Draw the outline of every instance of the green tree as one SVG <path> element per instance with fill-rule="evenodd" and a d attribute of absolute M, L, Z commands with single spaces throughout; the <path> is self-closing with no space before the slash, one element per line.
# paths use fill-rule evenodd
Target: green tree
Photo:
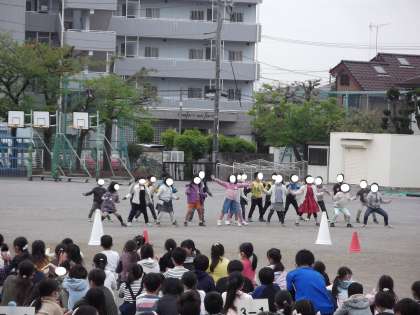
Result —
<path fill-rule="evenodd" d="M 192 160 L 197 160 L 203 157 L 208 151 L 208 144 L 207 137 L 198 130 L 194 129 L 190 130 L 186 130 L 183 134 L 175 136 L 174 144 L 178 150 L 184 151 L 185 158 L 187 161 Z"/>
<path fill-rule="evenodd" d="M 219 150 L 220 152 L 235 153 L 255 153 L 256 151 L 256 145 L 251 142 L 244 139 L 242 139 L 238 137 L 227 137 L 223 135 L 220 135 L 219 140 Z"/>
<path fill-rule="evenodd" d="M 172 150 L 175 146 L 175 139 L 178 134 L 176 130 L 174 129 L 166 129 L 161 135 L 161 142 L 165 147 L 168 150 Z"/>
<path fill-rule="evenodd" d="M 346 115 L 337 131 L 348 132 L 353 132 L 376 133 L 383 133 L 384 131 L 381 126 L 382 122 L 381 115 L 378 111 L 370 111 L 350 110 Z"/>
<path fill-rule="evenodd" d="M 312 100 L 301 103 L 292 103 L 287 101 L 282 91 L 275 86 L 265 85 L 255 96 L 256 100 L 255 104 L 249 113 L 253 118 L 252 125 L 257 138 L 266 145 L 277 146 L 285 146 L 289 145 L 293 147 L 296 157 L 301 158 L 298 153 L 297 146 L 304 145 L 310 141 L 328 141 L 330 132 L 338 129 L 342 122 L 345 116 L 344 109 L 336 104 L 335 100 L 331 99 L 326 101 L 322 101 Z"/>
<path fill-rule="evenodd" d="M 154 129 L 150 120 L 148 120 L 142 119 L 137 126 L 136 133 L 138 142 L 143 143 L 152 143 L 154 138 Z"/>
<path fill-rule="evenodd" d="M 112 129 L 113 123 L 119 120 L 123 120 L 128 122 L 140 119 L 140 115 L 145 113 L 142 101 L 143 100 L 143 96 L 140 91 L 116 74 L 111 74 L 86 82 L 86 86 L 94 92 L 95 97 L 92 101 L 92 105 L 95 110 L 99 111 L 100 122 L 105 126 L 105 133 L 103 159 L 104 163 L 104 170 L 110 170 L 111 168 L 109 158 L 111 154 Z"/>

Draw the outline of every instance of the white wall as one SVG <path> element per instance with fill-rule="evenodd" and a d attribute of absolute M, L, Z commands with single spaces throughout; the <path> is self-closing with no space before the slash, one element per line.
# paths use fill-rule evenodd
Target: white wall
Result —
<path fill-rule="evenodd" d="M 420 136 L 410 135 L 375 134 L 357 133 L 331 133 L 330 138 L 330 154 L 329 177 L 330 181 L 334 181 L 338 173 L 344 173 L 346 181 L 352 184 L 358 184 L 361 179 L 366 179 L 370 182 L 378 182 L 380 185 L 390 187 L 399 187 L 420 188 L 420 168 L 418 164 L 420 160 Z M 351 150 L 357 148 L 359 154 L 363 156 L 363 166 L 364 172 L 359 174 L 359 169 L 354 171 L 362 178 L 355 178 L 354 174 L 346 174 L 346 148 Z"/>

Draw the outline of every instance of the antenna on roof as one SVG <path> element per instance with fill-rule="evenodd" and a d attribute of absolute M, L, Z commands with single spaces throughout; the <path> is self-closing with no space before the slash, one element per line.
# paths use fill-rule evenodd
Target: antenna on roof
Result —
<path fill-rule="evenodd" d="M 378 46 L 379 32 L 380 28 L 384 27 L 385 26 L 389 25 L 392 23 L 375 24 L 373 24 L 372 21 L 369 25 L 369 28 L 370 32 L 374 29 L 376 29 L 376 46 L 375 44 L 376 56 L 378 53 Z"/>

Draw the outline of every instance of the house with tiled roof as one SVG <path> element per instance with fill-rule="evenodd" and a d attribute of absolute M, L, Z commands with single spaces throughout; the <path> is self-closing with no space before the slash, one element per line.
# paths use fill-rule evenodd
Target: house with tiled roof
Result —
<path fill-rule="evenodd" d="M 334 93 L 337 95 L 338 103 L 349 108 L 372 110 L 381 110 L 388 107 L 388 103 L 386 99 L 386 92 L 389 88 L 394 87 L 404 89 L 408 89 L 420 87 L 420 55 L 397 54 L 387 53 L 378 53 L 374 58 L 369 61 L 361 61 L 343 60 L 329 71 L 335 79 Z"/>

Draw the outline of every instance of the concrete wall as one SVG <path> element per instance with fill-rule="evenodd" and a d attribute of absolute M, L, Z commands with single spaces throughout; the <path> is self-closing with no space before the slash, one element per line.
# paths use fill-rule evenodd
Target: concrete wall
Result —
<path fill-rule="evenodd" d="M 24 41 L 25 37 L 25 0 L 3 0 L 0 4 L 0 33 L 9 33 L 12 38 L 18 41 Z"/>
<path fill-rule="evenodd" d="M 420 167 L 417 165 L 420 160 L 420 136 L 408 135 L 374 134 L 358 133 L 331 133 L 330 138 L 330 154 L 329 177 L 330 181 L 334 181 L 338 173 L 344 173 L 345 177 L 345 181 L 351 184 L 358 184 L 361 179 L 365 179 L 371 182 L 378 182 L 380 185 L 390 187 L 397 187 L 420 188 Z"/>

